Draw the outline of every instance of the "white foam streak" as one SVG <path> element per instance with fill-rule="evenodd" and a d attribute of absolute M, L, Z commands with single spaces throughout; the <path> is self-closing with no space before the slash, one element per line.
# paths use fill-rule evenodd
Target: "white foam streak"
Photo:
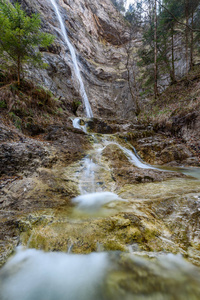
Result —
<path fill-rule="evenodd" d="M 124 153 L 127 157 L 129 161 L 135 165 L 136 167 L 144 169 L 156 169 L 156 168 L 144 163 L 139 160 L 135 154 L 130 150 L 126 148 L 115 142 L 107 142 L 107 144 L 103 149 L 105 149 L 107 145 L 113 144 L 117 145 Z"/>
<path fill-rule="evenodd" d="M 120 198 L 117 194 L 110 192 L 95 192 L 97 193 L 93 193 L 81 195 L 76 197 L 77 198 L 72 199 L 72 203 L 73 202 L 77 204 L 79 209 L 88 210 L 97 210 L 104 205 L 110 202 L 115 201 L 123 201 L 128 202 L 125 200 Z"/>
<path fill-rule="evenodd" d="M 87 132 L 86 125 L 80 125 L 80 119 L 78 118 L 76 118 L 72 120 L 73 126 L 73 127 L 81 130 L 85 132 L 86 134 Z"/>
<path fill-rule="evenodd" d="M 88 118 L 92 118 L 93 116 L 92 110 L 86 93 L 85 88 L 83 83 L 78 65 L 76 54 L 74 48 L 71 43 L 68 37 L 65 26 L 59 11 L 55 0 L 50 0 L 54 8 L 55 13 L 56 12 L 60 25 L 63 36 L 68 47 L 72 58 L 74 69 L 76 76 L 79 82 L 80 88 L 80 92 L 82 99 L 83 99 L 86 111 L 86 114 Z"/>

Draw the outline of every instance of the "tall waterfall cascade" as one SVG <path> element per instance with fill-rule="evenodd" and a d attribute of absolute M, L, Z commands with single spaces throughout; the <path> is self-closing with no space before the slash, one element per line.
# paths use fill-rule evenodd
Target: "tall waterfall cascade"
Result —
<path fill-rule="evenodd" d="M 52 120 L 46 126 L 43 134 L 31 137 L 29 133 L 23 136 L 23 132 L 18 132 L 9 125 L 7 133 L 0 123 L 0 160 L 6 165 L 8 177 L 0 174 L 0 255 L 0 300 L 158 300 L 200 300 L 200 167 L 183 167 L 175 158 L 184 148 L 176 145 L 171 137 L 156 135 L 139 124 L 122 120 L 87 119 L 94 117 L 84 86 L 75 49 L 69 39 L 59 3 L 66 3 L 79 14 L 78 5 L 88 6 L 94 18 L 93 7 L 99 9 L 98 3 L 106 3 L 105 8 L 109 8 L 112 0 L 46 0 L 60 23 L 61 39 L 69 49 L 74 69 L 84 106 L 86 117 L 81 119 L 67 112 L 63 114 L 63 120 L 55 115 L 55 126 Z M 175 161 L 161 165 L 172 151 Z M 35 6 L 39 1 L 45 9 L 45 1 L 33 0 Z M 68 125 L 71 119 L 74 128 Z"/>
<path fill-rule="evenodd" d="M 84 103 L 85 108 L 86 112 L 86 116 L 89 118 L 92 118 L 93 116 L 92 110 L 86 93 L 83 81 L 81 75 L 76 55 L 74 48 L 69 39 L 67 33 L 66 29 L 57 5 L 56 0 L 50 0 L 57 16 L 59 21 L 62 34 L 67 45 L 69 49 L 71 56 L 73 64 L 74 70 L 76 77 L 78 80 L 79 84 L 79 88 L 80 94 Z"/>

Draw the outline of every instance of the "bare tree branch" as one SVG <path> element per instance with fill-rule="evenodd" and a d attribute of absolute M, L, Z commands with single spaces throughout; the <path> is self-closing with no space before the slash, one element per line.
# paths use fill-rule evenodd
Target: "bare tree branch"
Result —
<path fill-rule="evenodd" d="M 196 32 L 200 32 L 200 29 L 194 28 L 193 28 L 187 24 L 185 24 L 185 23 L 178 20 L 171 11 L 158 0 L 156 0 L 158 4 L 166 10 L 173 18 L 176 22 L 180 24 L 185 26 L 186 27 L 190 30 Z"/>

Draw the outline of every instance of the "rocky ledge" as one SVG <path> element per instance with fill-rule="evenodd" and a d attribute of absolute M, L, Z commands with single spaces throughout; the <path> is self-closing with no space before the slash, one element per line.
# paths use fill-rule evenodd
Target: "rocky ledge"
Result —
<path fill-rule="evenodd" d="M 19 242 L 29 246 L 47 250 L 60 250 L 65 251 L 72 243 L 74 253 L 86 253 L 96 250 L 98 245 L 107 250 L 127 250 L 130 246 L 138 251 L 169 251 L 175 253 L 181 252 L 197 265 L 199 262 L 198 234 L 199 202 L 199 184 L 198 180 L 186 177 L 180 173 L 161 171 L 154 169 L 141 169 L 133 166 L 121 149 L 114 143 L 109 144 L 103 149 L 101 158 L 102 168 L 105 172 L 102 179 L 105 183 L 101 186 L 108 190 L 114 188 L 115 192 L 128 202 L 106 205 L 103 216 L 94 217 L 89 216 L 81 217 L 81 221 L 77 219 L 77 213 L 70 199 L 79 194 L 77 175 L 83 163 L 81 159 L 92 152 L 92 146 L 95 142 L 92 136 L 86 134 L 80 130 L 72 128 L 71 121 L 64 125 L 58 124 L 46 126 L 43 134 L 32 137 L 23 134 L 11 125 L 7 126 L 1 124 L 0 130 L 1 146 L 0 158 L 1 167 L 0 190 L 1 197 L 0 204 L 0 242 L 1 264 L 3 264 Z M 90 125 L 91 131 L 98 127 L 101 133 L 96 134 L 96 139 L 104 140 L 109 132 L 114 132 L 112 139 L 133 151 L 132 144 L 140 148 L 148 162 L 155 163 L 166 163 L 165 157 L 173 164 L 182 164 L 186 159 L 192 161 L 196 159 L 185 144 L 178 144 L 176 149 L 183 149 L 186 154 L 172 157 L 169 150 L 176 141 L 154 133 L 152 138 L 152 129 L 139 127 L 133 124 L 108 124 L 104 121 L 93 121 Z M 165 151 L 166 155 L 160 155 Z M 184 211 L 187 206 L 188 212 Z M 145 149 L 150 149 L 148 153 Z M 102 134 L 105 130 L 106 135 Z"/>

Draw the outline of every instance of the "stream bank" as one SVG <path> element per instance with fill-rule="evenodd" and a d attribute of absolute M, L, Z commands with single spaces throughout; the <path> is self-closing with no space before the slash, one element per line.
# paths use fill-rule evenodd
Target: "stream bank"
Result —
<path fill-rule="evenodd" d="M 122 150 L 124 146 L 134 154 L 131 144 L 141 144 L 144 134 L 152 142 L 151 148 L 161 162 L 162 158 L 160 149 L 155 142 L 156 138 L 163 141 L 162 145 L 166 151 L 175 141 L 161 134 L 151 137 L 152 129 L 137 127 L 133 124 L 121 123 L 119 127 L 111 121 L 109 124 L 102 120 L 96 121 L 100 132 L 87 135 L 82 131 L 73 127 L 70 119 L 68 127 L 52 126 L 42 135 L 32 138 L 24 135 L 13 127 L 2 126 L 2 148 L 1 157 L 3 162 L 1 184 L 1 265 L 5 262 L 18 244 L 26 245 L 47 251 L 68 251 L 72 245 L 72 253 L 88 253 L 96 251 L 98 247 L 104 250 L 114 250 L 129 251 L 130 248 L 137 252 L 146 253 L 150 251 L 159 252 L 181 253 L 184 257 L 199 266 L 199 213 L 200 197 L 199 179 L 184 175 L 187 170 L 169 171 L 149 168 L 145 169 L 136 167 Z M 101 210 L 93 215 L 77 211 L 71 199 L 80 193 L 79 188 L 79 183 L 82 177 L 80 170 L 84 170 L 84 163 L 86 158 L 93 159 L 93 164 L 96 165 L 94 184 L 98 187 L 96 191 L 110 191 L 129 202 L 111 202 L 103 206 Z M 181 166 L 185 161 L 185 155 L 179 155 L 176 161 L 174 156 L 171 161 L 172 165 Z M 187 148 L 188 160 L 194 162 L 195 158 Z M 110 130 L 115 125 L 115 135 L 101 133 Z M 179 144 L 176 148 L 182 147 L 186 145 Z M 195 171 L 198 175 L 198 167 Z M 128 131 L 123 129 L 128 127 Z"/>
<path fill-rule="evenodd" d="M 199 276 L 200 256 L 199 237 L 200 191 L 199 182 L 200 178 L 198 138 L 199 134 L 199 115 L 193 111 L 199 107 L 198 91 L 195 95 L 195 102 L 188 101 L 186 109 L 190 109 L 188 114 L 176 106 L 173 112 L 167 107 L 169 121 L 161 119 L 159 124 L 154 120 L 137 114 L 138 110 L 127 79 L 127 57 L 125 49 L 128 41 L 126 33 L 121 30 L 125 25 L 122 17 L 115 10 L 110 1 L 62 1 L 61 5 L 55 1 L 26 0 L 20 2 L 27 11 L 41 13 L 42 29 L 56 35 L 55 44 L 43 52 L 44 59 L 48 66 L 47 70 L 37 71 L 30 68 L 27 73 L 30 80 L 22 80 L 21 86 L 16 85 L 13 75 L 3 71 L 0 92 L 0 143 L 0 266 L 0 299 L 5 300 L 42 300 L 47 299 L 94 300 L 131 299 L 146 300 L 199 299 Z M 151 99 L 140 98 L 142 104 L 151 104 Z M 91 108 L 86 92 L 91 100 Z M 86 114 L 90 119 L 81 117 Z M 148 112 L 145 106 L 144 114 Z"/>

